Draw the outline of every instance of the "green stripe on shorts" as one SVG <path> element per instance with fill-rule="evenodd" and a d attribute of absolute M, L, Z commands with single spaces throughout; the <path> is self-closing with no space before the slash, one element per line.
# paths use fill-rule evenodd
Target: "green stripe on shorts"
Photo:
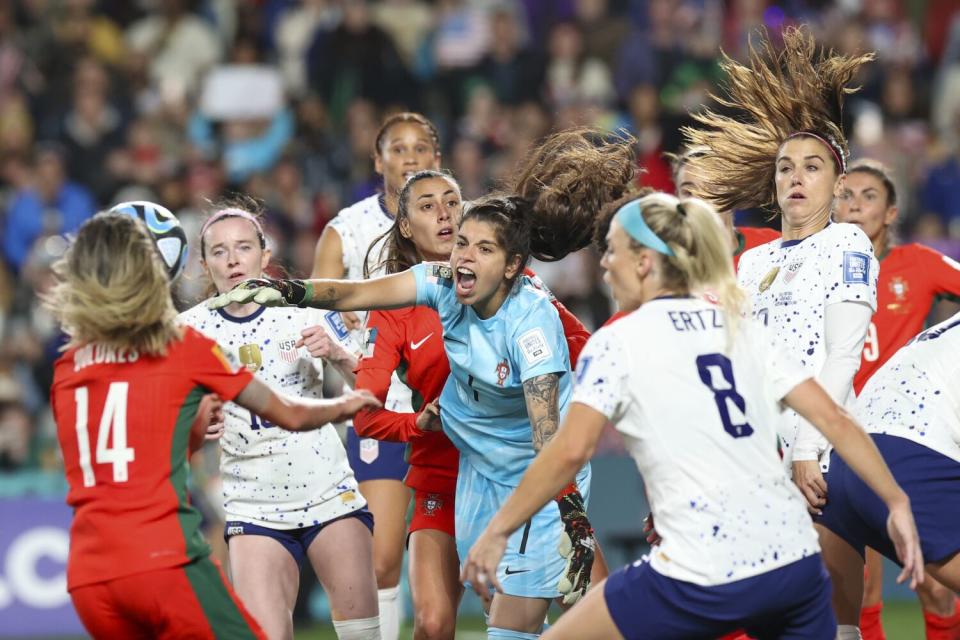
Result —
<path fill-rule="evenodd" d="M 223 576 L 214 564 L 207 558 L 200 558 L 183 567 L 193 589 L 195 595 L 216 638 L 225 640 L 244 639 L 256 640 L 257 636 L 250 626 L 238 607 L 226 585 Z"/>

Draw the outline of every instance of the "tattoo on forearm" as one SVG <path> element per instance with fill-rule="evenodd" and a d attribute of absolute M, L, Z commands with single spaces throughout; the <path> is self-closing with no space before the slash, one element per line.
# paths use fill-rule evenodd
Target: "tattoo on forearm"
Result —
<path fill-rule="evenodd" d="M 527 409 L 531 424 L 533 444 L 535 451 L 539 451 L 554 435 L 559 427 L 559 374 L 552 373 L 535 377 L 524 382 L 523 386 Z"/>
<path fill-rule="evenodd" d="M 313 298 L 312 297 L 313 306 L 323 309 L 329 309 L 338 299 L 336 286 L 331 285 L 321 288 L 319 287 L 314 289 Z"/>

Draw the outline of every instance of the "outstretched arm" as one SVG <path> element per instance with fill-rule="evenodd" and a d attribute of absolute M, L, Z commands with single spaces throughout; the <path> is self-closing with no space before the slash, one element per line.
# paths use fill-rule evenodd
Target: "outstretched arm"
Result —
<path fill-rule="evenodd" d="M 240 283 L 229 291 L 213 298 L 208 303 L 211 308 L 221 308 L 233 303 L 243 303 L 253 302 L 267 306 L 302 306 L 341 311 L 403 308 L 417 303 L 417 289 L 414 275 L 410 270 L 401 273 L 360 281 L 320 279 L 306 280 L 294 280 L 250 279 Z"/>
<path fill-rule="evenodd" d="M 343 421 L 350 418 L 358 411 L 366 407 L 376 408 L 381 406 L 380 402 L 367 391 L 349 391 L 337 398 L 317 400 L 293 397 L 276 393 L 260 380 L 254 377 L 235 399 L 236 403 L 257 415 L 287 430 L 300 431 L 320 428 L 329 423 Z"/>

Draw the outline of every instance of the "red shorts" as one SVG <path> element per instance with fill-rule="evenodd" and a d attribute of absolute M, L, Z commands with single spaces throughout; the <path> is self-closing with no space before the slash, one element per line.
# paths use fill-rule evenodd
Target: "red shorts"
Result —
<path fill-rule="evenodd" d="M 258 624 L 246 610 L 228 583 L 219 566 L 207 558 L 200 558 L 186 565 L 142 573 L 79 587 L 70 592 L 75 609 L 90 635 L 95 639 L 208 638 L 266 639 Z"/>
<path fill-rule="evenodd" d="M 439 530 L 451 536 L 455 536 L 455 521 L 454 516 L 455 502 L 453 493 L 439 493 L 414 490 L 414 512 L 409 527 L 408 534 L 419 530 L 428 529 Z"/>

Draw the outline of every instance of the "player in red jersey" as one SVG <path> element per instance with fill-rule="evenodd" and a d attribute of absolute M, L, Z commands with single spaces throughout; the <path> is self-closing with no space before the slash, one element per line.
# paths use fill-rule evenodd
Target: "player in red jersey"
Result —
<path fill-rule="evenodd" d="M 200 515 L 187 501 L 188 452 L 202 444 L 206 423 L 196 419 L 202 397 L 209 392 L 236 402 L 288 429 L 308 429 L 348 417 L 364 406 L 380 406 L 368 393 L 351 393 L 335 400 L 297 400 L 277 395 L 244 369 L 234 370 L 215 343 L 193 330 L 177 327 L 166 270 L 145 226 L 130 216 L 101 213 L 85 223 L 63 259 L 55 266 L 58 282 L 45 300 L 70 337 L 65 354 L 56 362 L 51 398 L 69 489 L 67 501 L 74 509 L 66 583 L 83 624 L 94 638 L 263 638 L 263 633 L 235 595 L 218 568 L 208 557 L 210 550 L 199 532 Z"/>
<path fill-rule="evenodd" d="M 932 308 L 939 297 L 960 297 L 960 264 L 933 250 L 918 244 L 894 245 L 891 231 L 898 214 L 894 183 L 881 165 L 864 161 L 851 167 L 835 213 L 836 221 L 856 224 L 869 236 L 880 263 L 877 310 L 869 327 L 859 370 L 854 379 L 854 389 L 858 395 L 872 375 L 899 349 L 922 330 Z M 960 639 L 960 607 L 954 593 L 929 576 L 916 591 L 923 607 L 927 640 Z M 868 548 L 866 577 L 860 627 L 864 640 L 881 640 L 885 637 L 881 622 L 882 602 L 882 560 L 879 554 Z"/>
<path fill-rule="evenodd" d="M 462 594 L 454 525 L 454 509 L 459 453 L 444 433 L 428 430 L 440 419 L 436 402 L 451 370 L 443 347 L 443 330 L 437 312 L 425 306 L 371 312 L 367 325 L 369 338 L 357 372 L 357 388 L 368 390 L 384 401 L 394 371 L 414 391 L 413 408 L 418 413 L 401 413 L 384 409 L 359 411 L 353 425 L 360 437 L 410 443 L 408 454 L 409 470 L 404 482 L 414 491 L 414 513 L 408 530 L 409 576 L 415 612 L 414 639 L 454 638 L 457 607 Z M 463 206 L 459 185 L 452 177 L 439 171 L 425 170 L 412 175 L 400 193 L 396 225 L 388 232 L 384 254 L 383 273 L 398 273 L 421 261 L 447 261 L 453 248 L 455 226 Z M 589 337 L 589 331 L 560 303 L 554 300 L 567 338 L 572 366 Z M 595 561 L 595 566 L 605 574 L 604 563 Z M 536 278 L 528 269 L 526 275 Z"/>

